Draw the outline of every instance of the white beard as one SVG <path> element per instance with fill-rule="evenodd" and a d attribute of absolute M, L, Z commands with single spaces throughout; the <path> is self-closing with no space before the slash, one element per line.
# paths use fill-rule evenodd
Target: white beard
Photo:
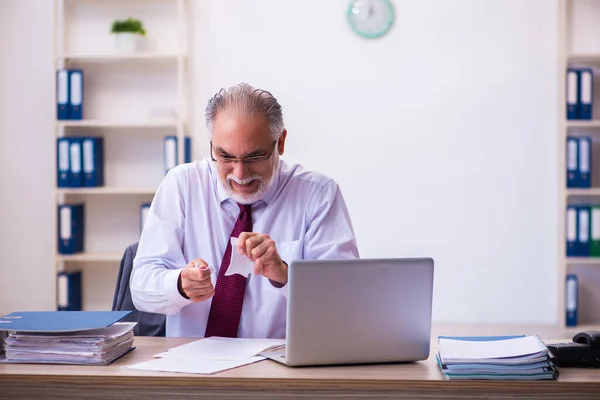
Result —
<path fill-rule="evenodd" d="M 229 197 L 230 197 L 239 204 L 251 204 L 261 200 L 272 184 L 277 173 L 279 165 L 279 161 L 277 156 L 275 156 L 275 163 L 272 175 L 267 180 L 263 180 L 263 178 L 258 175 L 253 175 L 247 178 L 240 180 L 232 174 L 228 174 L 224 180 L 220 178 L 222 186 Z M 235 192 L 232 185 L 232 181 L 238 184 L 243 185 L 248 184 L 254 180 L 259 180 L 259 187 L 254 193 L 248 194 L 242 194 Z"/>

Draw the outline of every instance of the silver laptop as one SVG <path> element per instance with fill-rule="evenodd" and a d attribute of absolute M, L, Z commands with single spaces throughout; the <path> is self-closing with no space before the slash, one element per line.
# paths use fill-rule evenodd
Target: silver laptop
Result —
<path fill-rule="evenodd" d="M 429 358 L 430 346 L 434 261 L 430 258 L 405 258 L 398 259 L 312 260 L 300 260 L 291 262 L 289 269 L 286 338 L 286 345 L 268 350 L 260 354 L 273 360 L 290 366 L 352 364 L 419 361 Z"/>

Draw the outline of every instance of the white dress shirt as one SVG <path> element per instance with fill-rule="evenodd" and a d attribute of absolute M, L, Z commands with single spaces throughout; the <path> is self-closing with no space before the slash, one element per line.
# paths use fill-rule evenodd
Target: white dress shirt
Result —
<path fill-rule="evenodd" d="M 148 214 L 133 264 L 130 285 L 132 300 L 139 311 L 166 314 L 166 336 L 204 337 L 212 299 L 195 303 L 181 296 L 177 287 L 178 276 L 187 263 L 196 258 L 201 258 L 218 271 L 212 274 L 212 283 L 215 284 L 226 246 L 240 210 L 235 201 L 228 197 L 221 184 L 214 163 L 207 159 L 174 167 L 165 177 L 156 192 Z M 358 258 L 359 254 L 350 217 L 340 189 L 333 180 L 319 173 L 308 171 L 299 165 L 289 165 L 281 159 L 273 183 L 262 199 L 252 205 L 253 231 L 271 236 L 283 261 L 287 263 L 299 259 L 327 259 Z M 276 289 L 265 276 L 251 274 L 247 282 L 238 335 L 247 338 L 285 338 L 287 285 Z"/>

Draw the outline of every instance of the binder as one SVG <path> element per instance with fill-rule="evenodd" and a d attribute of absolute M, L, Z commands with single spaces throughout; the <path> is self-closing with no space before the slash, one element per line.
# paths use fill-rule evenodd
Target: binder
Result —
<path fill-rule="evenodd" d="M 140 210 L 140 234 L 142 233 L 147 219 L 150 207 L 151 204 L 147 203 L 141 205 Z"/>
<path fill-rule="evenodd" d="M 578 140 L 579 144 L 578 149 L 578 187 L 583 188 L 591 188 L 591 141 L 590 137 L 579 137 Z"/>
<path fill-rule="evenodd" d="M 81 271 L 67 272 L 62 271 L 57 274 L 57 311 L 82 311 L 82 298 L 81 283 L 82 273 Z"/>
<path fill-rule="evenodd" d="M 82 139 L 83 161 L 83 187 L 99 187 L 104 185 L 104 173 L 103 169 L 104 164 L 103 160 L 104 156 L 103 141 L 103 137 L 87 137 Z"/>
<path fill-rule="evenodd" d="M 168 173 L 170 169 L 174 168 L 177 164 L 177 153 L 178 149 L 177 142 L 177 136 L 168 136 L 164 138 L 163 148 L 163 152 L 164 160 L 163 158 L 165 174 Z"/>
<path fill-rule="evenodd" d="M 84 203 L 77 203 L 75 204 L 66 204 L 58 205 L 58 222 L 57 226 L 58 230 L 58 252 L 61 254 L 73 254 L 83 252 L 84 242 Z"/>
<path fill-rule="evenodd" d="M 56 90 L 57 112 L 57 120 L 68 120 L 70 117 L 70 100 L 69 77 L 69 71 L 66 69 L 58 69 L 56 73 Z"/>
<path fill-rule="evenodd" d="M 111 326 L 134 311 L 24 311 L 22 312 L 16 312 L 0 317 L 0 330 L 10 331 L 48 333 L 51 332 L 67 332 L 91 330 L 105 328 Z"/>
<path fill-rule="evenodd" d="M 578 139 L 574 137 L 568 137 L 567 140 L 566 152 L 567 176 L 567 188 L 574 188 L 578 187 L 579 183 L 579 170 L 578 172 L 579 160 L 578 154 L 579 144 Z"/>
<path fill-rule="evenodd" d="M 580 205 L 578 208 L 578 216 L 577 229 L 578 233 L 577 240 L 577 257 L 589 257 L 590 245 L 590 241 L 589 237 L 590 231 L 590 206 Z"/>
<path fill-rule="evenodd" d="M 577 207 L 572 205 L 568 205 L 566 211 L 566 257 L 575 257 L 578 255 L 577 238 L 577 212 L 578 214 Z"/>
<path fill-rule="evenodd" d="M 79 69 L 70 69 L 69 72 L 70 105 L 70 119 L 77 120 L 81 120 L 83 116 L 83 70 Z"/>
<path fill-rule="evenodd" d="M 191 152 L 192 152 L 191 145 L 191 138 L 188 136 L 184 138 L 184 163 L 190 163 L 192 159 Z"/>
<path fill-rule="evenodd" d="M 566 326 L 576 326 L 578 322 L 578 278 L 576 274 L 568 274 L 566 277 L 566 294 L 565 298 L 566 302 L 565 306 L 566 312 Z"/>
<path fill-rule="evenodd" d="M 591 206 L 591 212 L 590 235 L 590 249 L 589 253 L 590 257 L 600 257 L 600 204 L 596 204 Z"/>
<path fill-rule="evenodd" d="M 70 139 L 62 137 L 57 139 L 57 187 L 62 188 L 70 187 L 71 182 L 70 159 Z"/>
<path fill-rule="evenodd" d="M 567 119 L 578 119 L 579 115 L 579 71 L 574 68 L 567 68 L 566 85 L 566 98 L 567 102 L 566 106 L 567 110 Z"/>
<path fill-rule="evenodd" d="M 593 71 L 589 68 L 581 68 L 579 71 L 580 76 L 579 77 L 580 86 L 579 89 L 579 119 L 588 120 L 592 120 L 593 96 Z"/>
<path fill-rule="evenodd" d="M 81 138 L 69 138 L 70 158 L 70 187 L 83 187 L 83 180 L 82 165 L 83 161 L 82 140 Z"/>

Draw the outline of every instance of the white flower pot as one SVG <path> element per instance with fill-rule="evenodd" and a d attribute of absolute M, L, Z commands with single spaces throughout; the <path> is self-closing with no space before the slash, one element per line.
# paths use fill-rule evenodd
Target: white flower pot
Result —
<path fill-rule="evenodd" d="M 115 37 L 116 52 L 123 54 L 132 53 L 136 53 L 139 49 L 140 45 L 141 35 L 136 33 L 125 33 L 116 33 Z"/>

